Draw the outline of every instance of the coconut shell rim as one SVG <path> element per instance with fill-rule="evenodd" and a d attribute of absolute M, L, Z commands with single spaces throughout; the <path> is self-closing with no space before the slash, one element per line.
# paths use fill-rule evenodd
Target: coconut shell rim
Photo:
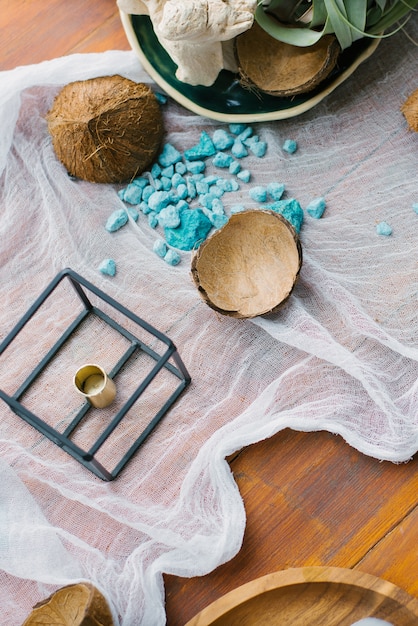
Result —
<path fill-rule="evenodd" d="M 231 215 L 227 223 L 212 234 L 201 244 L 197 250 L 193 252 L 191 260 L 191 275 L 198 292 L 203 301 L 213 310 L 224 315 L 238 319 L 251 319 L 256 317 L 270 315 L 280 310 L 290 297 L 299 279 L 300 273 L 303 263 L 303 251 L 299 236 L 292 224 L 283 216 L 275 211 L 267 209 L 248 209 L 232 215 Z M 262 213 L 271 215 L 287 227 L 292 236 L 293 240 L 295 244 L 298 257 L 298 267 L 288 294 L 278 303 L 271 308 L 252 314 L 245 315 L 236 310 L 223 309 L 212 302 L 206 291 L 200 283 L 197 264 L 208 242 L 211 241 L 221 233 L 227 227 L 231 220 L 238 219 L 244 215 L 249 214 L 260 214 Z"/>

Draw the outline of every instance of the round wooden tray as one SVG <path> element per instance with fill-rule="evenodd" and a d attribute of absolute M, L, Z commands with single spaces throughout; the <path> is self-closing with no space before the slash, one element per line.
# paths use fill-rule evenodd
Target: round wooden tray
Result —
<path fill-rule="evenodd" d="M 305 567 L 285 570 L 264 576 L 242 586 L 228 593 L 211 604 L 189 621 L 185 626 L 349 626 L 362 618 L 373 617 L 385 620 L 394 626 L 418 626 L 418 600 L 393 584 L 384 580 L 365 573 L 349 569 L 332 567 Z"/>

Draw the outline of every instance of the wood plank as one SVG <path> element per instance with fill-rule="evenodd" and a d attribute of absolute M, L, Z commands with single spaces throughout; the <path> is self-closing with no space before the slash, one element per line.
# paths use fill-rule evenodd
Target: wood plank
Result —
<path fill-rule="evenodd" d="M 400 465 L 375 460 L 360 453 L 350 447 L 339 437 L 326 433 L 299 433 L 286 430 L 268 440 L 247 448 L 230 463 L 244 501 L 247 515 L 247 525 L 242 548 L 236 557 L 206 576 L 188 580 L 166 575 L 166 604 L 169 626 L 181 626 L 208 604 L 234 588 L 258 577 L 278 570 L 294 567 L 328 565 L 353 568 L 398 524 L 405 520 L 415 507 L 418 479 L 416 460 Z M 416 549 L 416 534 L 409 533 L 402 545 L 394 544 L 389 559 L 400 562 Z M 414 590 L 418 576 L 418 560 L 409 561 L 410 567 L 403 580 L 403 588 L 408 591 Z M 386 569 L 382 566 L 375 568 L 371 562 L 367 572 L 377 575 Z"/>
<path fill-rule="evenodd" d="M 85 0 L 74 0 L 70 3 L 64 3 L 60 0 L 51 0 L 47 3 L 41 0 L 7 2 L 7 10 L 0 11 L 0 26 L 2 50 L 0 61 L 0 70 L 12 69 L 17 66 L 36 63 L 68 54 L 72 51 L 100 51 L 114 48 L 118 45 L 123 45 L 123 49 L 130 49 L 125 39 L 115 0 L 100 0 L 85 2 Z M 99 30 L 104 23 L 105 27 L 102 35 Z"/>

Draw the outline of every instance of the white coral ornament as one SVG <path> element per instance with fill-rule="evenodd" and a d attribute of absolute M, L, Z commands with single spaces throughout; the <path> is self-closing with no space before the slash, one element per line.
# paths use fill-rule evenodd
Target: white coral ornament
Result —
<path fill-rule="evenodd" d="M 118 0 L 118 7 L 127 14 L 149 14 L 157 38 L 177 66 L 176 77 L 181 81 L 188 84 L 209 86 L 213 84 L 222 69 L 236 70 L 233 57 L 230 53 L 230 45 L 234 38 L 251 27 L 253 23 L 257 0 Z"/>

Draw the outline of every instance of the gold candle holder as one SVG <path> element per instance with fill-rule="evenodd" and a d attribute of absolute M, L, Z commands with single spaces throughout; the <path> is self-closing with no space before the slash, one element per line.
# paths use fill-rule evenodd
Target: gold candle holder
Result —
<path fill-rule="evenodd" d="M 114 382 L 102 368 L 95 364 L 86 364 L 78 369 L 74 377 L 74 383 L 76 390 L 90 402 L 95 408 L 104 408 L 110 405 L 113 401 L 116 395 L 116 387 Z"/>

